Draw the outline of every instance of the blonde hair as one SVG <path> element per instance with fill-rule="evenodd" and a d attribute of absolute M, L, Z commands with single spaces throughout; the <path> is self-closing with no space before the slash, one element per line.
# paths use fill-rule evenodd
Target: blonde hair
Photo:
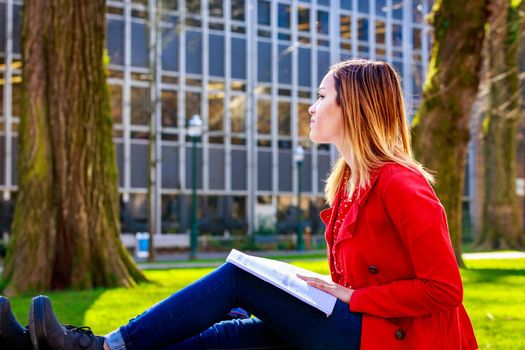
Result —
<path fill-rule="evenodd" d="M 360 59 L 339 62 L 331 67 L 329 72 L 333 74 L 337 93 L 336 102 L 341 108 L 342 112 L 343 147 L 351 150 L 350 169 L 350 177 L 347 184 L 347 191 L 351 195 L 357 188 L 367 186 L 370 182 L 370 173 L 390 161 L 418 171 L 426 178 L 429 183 L 434 183 L 434 178 L 413 157 L 409 127 L 406 116 L 403 96 L 399 77 L 393 68 L 385 62 Z M 334 165 L 325 185 L 325 197 L 329 205 L 332 205 L 341 182 L 347 165 L 344 158 L 340 157 Z"/>

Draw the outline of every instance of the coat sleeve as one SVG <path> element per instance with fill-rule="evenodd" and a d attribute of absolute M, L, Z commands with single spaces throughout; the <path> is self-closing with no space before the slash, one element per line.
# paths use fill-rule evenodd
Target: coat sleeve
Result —
<path fill-rule="evenodd" d="M 390 174 L 378 188 L 382 196 L 385 209 L 396 229 L 412 264 L 415 275 L 413 279 L 400 280 L 384 285 L 370 286 L 356 290 L 350 301 L 350 310 L 382 317 L 410 317 L 419 316 L 458 306 L 462 303 L 463 289 L 458 266 L 453 252 L 444 209 L 429 184 L 422 175 L 406 170 Z"/>

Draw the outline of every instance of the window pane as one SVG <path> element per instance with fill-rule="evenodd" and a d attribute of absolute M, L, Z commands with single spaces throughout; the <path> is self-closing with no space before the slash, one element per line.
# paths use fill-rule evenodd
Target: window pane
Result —
<path fill-rule="evenodd" d="M 168 10 L 177 11 L 177 5 L 178 1 L 168 0 L 162 0 L 161 3 L 161 8 L 164 10 Z"/>
<path fill-rule="evenodd" d="M 21 53 L 21 35 L 22 21 L 23 7 L 20 5 L 13 5 L 13 52 L 16 53 Z"/>
<path fill-rule="evenodd" d="M 291 84 L 291 52 L 288 51 L 289 47 L 284 45 L 279 45 L 279 50 L 280 54 L 279 55 L 278 78 L 280 84 Z"/>
<path fill-rule="evenodd" d="M 169 127 L 177 127 L 178 112 L 177 93 L 176 91 L 167 91 L 162 91 L 161 101 L 162 125 Z"/>
<path fill-rule="evenodd" d="M 324 11 L 317 11 L 317 29 L 318 33 L 328 35 L 329 33 L 329 13 Z"/>
<path fill-rule="evenodd" d="M 413 48 L 416 50 L 420 50 L 421 48 L 421 37 L 422 33 L 421 29 L 415 28 L 413 30 Z"/>
<path fill-rule="evenodd" d="M 224 14 L 223 9 L 223 0 L 209 0 L 209 15 L 213 17 L 223 17 Z"/>
<path fill-rule="evenodd" d="M 240 79 L 246 79 L 246 39 L 242 38 L 238 38 L 232 37 L 232 48 L 231 73 L 233 78 Z"/>
<path fill-rule="evenodd" d="M 161 198 L 162 215 L 161 218 L 162 219 L 161 224 L 162 225 L 161 229 L 162 233 L 173 233 L 173 234 L 182 232 L 181 222 L 181 200 L 180 196 L 176 195 L 162 195 Z"/>
<path fill-rule="evenodd" d="M 179 172 L 178 147 L 169 145 L 162 145 L 162 155 L 161 159 L 162 169 L 162 188 L 180 188 Z"/>
<path fill-rule="evenodd" d="M 279 191 L 292 191 L 292 179 L 293 175 L 292 166 L 292 155 L 291 151 L 287 150 L 279 150 L 278 161 L 279 161 L 278 165 L 278 171 L 279 175 L 278 182 L 278 187 Z"/>
<path fill-rule="evenodd" d="M 145 88 L 131 87 L 131 123 L 139 125 L 147 125 L 149 120 L 151 99 L 150 96 L 150 90 Z"/>
<path fill-rule="evenodd" d="M 300 6 L 298 10 L 298 30 L 301 31 L 309 32 L 310 28 L 310 12 L 309 8 L 303 7 Z"/>
<path fill-rule="evenodd" d="M 6 4 L 2 3 L 0 3 L 0 52 L 4 52 L 5 50 L 6 32 L 5 34 L 6 12 Z"/>
<path fill-rule="evenodd" d="M 144 144 L 138 144 L 132 143 L 130 147 L 131 163 L 131 169 L 133 169 L 130 174 L 131 179 L 131 187 L 138 188 L 146 188 L 147 184 L 148 156 L 148 145 Z"/>
<path fill-rule="evenodd" d="M 358 0 L 358 8 L 359 12 L 365 13 L 369 13 L 369 0 Z"/>
<path fill-rule="evenodd" d="M 341 38 L 349 40 L 350 38 L 351 40 L 351 16 L 347 16 L 343 15 L 341 16 L 340 17 L 340 24 Z"/>
<path fill-rule="evenodd" d="M 300 47 L 298 51 L 299 65 L 299 85 L 306 87 L 310 87 L 311 83 L 311 49 L 307 48 L 302 48 Z"/>
<path fill-rule="evenodd" d="M 297 112 L 298 110 L 297 126 L 298 132 L 298 136 L 307 138 L 309 136 L 310 128 L 310 115 L 308 111 L 309 105 L 304 103 L 300 103 L 299 102 Z"/>
<path fill-rule="evenodd" d="M 12 79 L 12 115 L 20 117 L 21 113 L 22 99 L 22 86 L 20 76 L 13 76 Z M 3 88 L 3 85 L 0 85 L 0 88 Z"/>
<path fill-rule="evenodd" d="M 217 190 L 221 190 L 225 189 L 225 175 L 224 171 L 225 167 L 225 157 L 224 150 L 221 146 L 221 148 L 209 147 L 209 173 L 214 175 L 209 177 L 209 185 L 210 189 Z"/>
<path fill-rule="evenodd" d="M 162 36 L 162 69 L 172 71 L 179 71 L 179 36 L 176 27 L 172 27 L 163 31 Z"/>
<path fill-rule="evenodd" d="M 245 132 L 245 125 L 246 103 L 246 95 L 238 95 L 240 96 L 235 96 L 231 98 L 230 106 L 231 120 L 231 132 Z"/>
<path fill-rule="evenodd" d="M 232 190 L 246 190 L 247 186 L 247 178 L 246 174 L 247 164 L 247 158 L 246 160 L 247 153 L 245 150 L 241 150 L 233 149 L 231 152 L 231 167 L 236 171 L 232 171 L 231 186 Z"/>
<path fill-rule="evenodd" d="M 285 101 L 279 101 L 278 106 L 279 134 L 279 135 L 286 136 L 290 136 L 291 134 L 291 112 L 290 103 Z"/>
<path fill-rule="evenodd" d="M 224 38 L 222 35 L 210 34 L 209 37 L 209 74 L 215 76 L 224 77 L 224 55 Z"/>
<path fill-rule="evenodd" d="M 208 96 L 208 109 L 209 113 L 208 122 L 208 126 L 210 131 L 223 131 L 224 109 L 224 93 L 210 93 Z"/>
<path fill-rule="evenodd" d="M 258 133 L 263 134 L 271 134 L 271 100 L 257 100 L 257 127 Z"/>
<path fill-rule="evenodd" d="M 364 18 L 359 18 L 358 21 L 358 40 L 363 41 L 368 41 L 369 31 L 368 19 Z"/>
<path fill-rule="evenodd" d="M 271 82 L 271 77 L 272 73 L 271 66 L 271 44 L 267 42 L 261 42 L 259 41 L 257 45 L 257 56 L 258 54 L 257 71 L 258 81 L 263 82 Z"/>
<path fill-rule="evenodd" d="M 257 169 L 258 175 L 257 173 L 258 184 L 257 188 L 261 191 L 270 191 L 272 188 L 272 155 L 270 151 L 260 150 L 257 153 Z"/>
<path fill-rule="evenodd" d="M 319 50 L 318 53 L 318 85 L 319 85 L 322 79 L 328 71 L 330 64 L 330 55 L 328 51 Z"/>
<path fill-rule="evenodd" d="M 422 0 L 413 0 L 412 5 L 412 16 L 413 22 L 422 22 L 423 20 L 423 5 Z"/>
<path fill-rule="evenodd" d="M 109 61 L 113 64 L 124 65 L 124 45 L 123 41 L 124 33 L 124 25 L 122 20 L 116 19 L 107 19 L 107 42 L 106 46 L 111 60 Z"/>
<path fill-rule="evenodd" d="M 258 9 L 257 7 L 258 13 L 257 12 L 258 18 L 258 24 L 265 25 L 269 25 L 271 24 L 270 19 L 270 2 L 261 0 L 259 0 L 258 3 Z"/>
<path fill-rule="evenodd" d="M 384 45 L 385 43 L 385 29 L 386 31 L 385 22 L 383 21 L 376 20 L 375 32 L 376 40 L 376 44 L 380 44 Z"/>
<path fill-rule="evenodd" d="M 393 16 L 394 19 L 398 19 L 402 20 L 403 18 L 403 0 L 392 0 L 392 4 Z"/>
<path fill-rule="evenodd" d="M 110 99 L 111 116 L 114 124 L 122 124 L 122 85 L 109 85 Z"/>
<path fill-rule="evenodd" d="M 402 26 L 398 24 L 393 24 L 392 27 L 392 42 L 394 46 L 398 46 L 401 47 L 402 45 Z"/>
<path fill-rule="evenodd" d="M 290 28 L 290 5 L 280 4 L 278 6 L 278 26 L 281 28 L 286 28 L 286 29 Z"/>
<path fill-rule="evenodd" d="M 386 0 L 376 0 L 376 15 L 379 16 L 386 17 L 388 9 L 387 7 Z"/>
<path fill-rule="evenodd" d="M 188 122 L 192 117 L 192 116 L 196 114 L 200 116 L 201 114 L 200 99 L 201 101 L 201 94 L 197 92 L 188 92 L 190 91 L 186 92 L 186 98 L 185 102 L 186 106 L 186 111 L 185 120 L 186 122 L 184 127 L 186 127 Z"/>
<path fill-rule="evenodd" d="M 340 0 L 340 5 L 341 9 L 347 10 L 351 10 L 352 8 L 352 0 Z"/>
<path fill-rule="evenodd" d="M 149 64 L 149 60 L 148 37 L 147 28 L 144 23 L 140 23 L 132 22 L 132 37 L 131 50 L 132 48 L 131 63 L 132 65 L 138 67 L 148 68 Z"/>
<path fill-rule="evenodd" d="M 330 0 L 317 0 L 318 4 L 326 6 L 330 6 Z"/>
<path fill-rule="evenodd" d="M 201 11 L 200 4 L 200 0 L 186 0 L 186 8 L 188 13 L 195 14 L 199 15 Z"/>
<path fill-rule="evenodd" d="M 202 72 L 202 38 L 200 32 L 190 31 L 186 31 L 186 69 L 188 73 L 201 74 Z"/>
<path fill-rule="evenodd" d="M 232 20 L 244 21 L 245 20 L 244 1 L 245 0 L 231 0 L 231 16 Z"/>

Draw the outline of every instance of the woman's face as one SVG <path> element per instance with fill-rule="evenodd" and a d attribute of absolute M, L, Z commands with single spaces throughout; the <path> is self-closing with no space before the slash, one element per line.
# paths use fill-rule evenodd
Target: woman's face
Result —
<path fill-rule="evenodd" d="M 314 104 L 310 106 L 308 110 L 311 116 L 310 121 L 310 140 L 315 143 L 329 143 L 337 145 L 340 144 L 342 133 L 342 112 L 340 107 L 336 102 L 336 97 L 337 95 L 333 73 L 329 72 L 325 76 L 320 84 L 318 92 L 318 98 Z"/>

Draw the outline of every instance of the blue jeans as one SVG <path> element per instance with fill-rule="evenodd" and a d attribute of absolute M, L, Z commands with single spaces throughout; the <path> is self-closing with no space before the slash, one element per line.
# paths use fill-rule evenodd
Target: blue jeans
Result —
<path fill-rule="evenodd" d="M 193 349 L 259 349 L 263 348 L 284 349 L 359 349 L 361 332 L 361 314 L 350 312 L 348 305 L 338 300 L 332 314 L 328 317 L 322 312 L 310 306 L 281 290 L 238 268 L 230 263 L 226 263 L 209 274 L 160 302 L 106 337 L 106 342 L 112 350 L 125 350 L 159 349 L 166 350 Z M 234 307 L 241 307 L 257 317 L 249 319 L 222 321 L 225 315 Z"/>

